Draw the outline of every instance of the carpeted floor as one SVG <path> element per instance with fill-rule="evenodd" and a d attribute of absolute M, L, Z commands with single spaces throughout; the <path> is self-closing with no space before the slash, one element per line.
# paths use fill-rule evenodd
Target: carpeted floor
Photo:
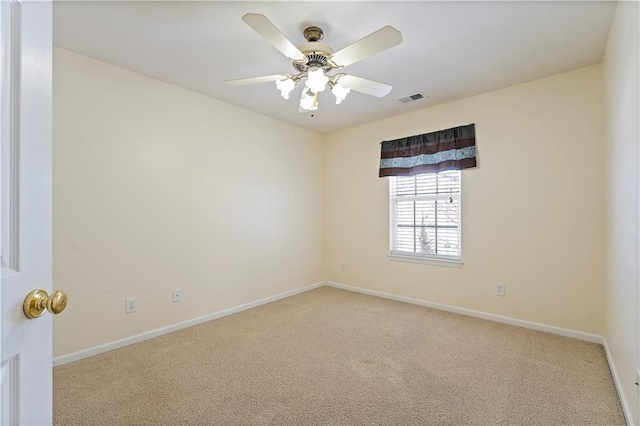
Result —
<path fill-rule="evenodd" d="M 306 293 L 54 369 L 54 425 L 468 425 L 619 425 L 626 424 L 601 345 L 325 287 Z"/>

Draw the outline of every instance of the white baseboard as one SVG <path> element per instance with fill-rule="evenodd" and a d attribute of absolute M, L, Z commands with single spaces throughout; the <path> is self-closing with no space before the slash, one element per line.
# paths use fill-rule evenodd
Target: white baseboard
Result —
<path fill-rule="evenodd" d="M 625 393 L 612 356 L 608 345 L 606 339 L 603 339 L 603 345 L 608 363 L 619 398 L 620 399 L 624 414 L 626 419 L 627 425 L 633 425 L 633 419 Z"/>
<path fill-rule="evenodd" d="M 325 282 L 326 286 L 357 292 L 397 301 L 408 303 L 463 315 L 521 327 L 545 332 L 595 343 L 603 344 L 603 337 L 596 335 L 578 331 L 532 322 L 504 316 L 448 305 L 426 301 L 419 299 L 397 295 L 333 282 Z"/>
<path fill-rule="evenodd" d="M 166 334 L 236 313 L 303 293 L 324 286 L 323 282 L 317 283 L 247 303 L 231 308 L 212 313 L 207 315 L 143 333 L 76 352 L 58 357 L 53 359 L 53 367 L 59 366 L 126 346 Z"/>

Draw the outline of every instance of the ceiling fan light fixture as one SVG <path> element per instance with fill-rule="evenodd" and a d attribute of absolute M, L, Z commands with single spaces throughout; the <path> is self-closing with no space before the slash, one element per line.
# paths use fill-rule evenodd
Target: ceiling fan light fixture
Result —
<path fill-rule="evenodd" d="M 349 87 L 344 87 L 337 83 L 335 84 L 334 84 L 332 88 L 332 92 L 336 98 L 336 104 L 340 104 L 347 96 L 350 92 L 351 88 Z"/>
<path fill-rule="evenodd" d="M 325 90 L 326 85 L 330 78 L 326 76 L 321 68 L 313 67 L 308 70 L 307 75 L 307 80 L 305 83 L 306 87 L 313 93 L 317 93 Z"/>
<path fill-rule="evenodd" d="M 279 79 L 275 81 L 277 87 L 281 94 L 284 99 L 289 99 L 289 95 L 292 90 L 296 87 L 296 82 L 292 78 L 288 77 L 284 79 Z"/>

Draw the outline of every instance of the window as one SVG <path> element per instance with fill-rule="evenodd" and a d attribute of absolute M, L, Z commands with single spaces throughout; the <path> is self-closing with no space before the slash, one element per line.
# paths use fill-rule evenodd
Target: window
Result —
<path fill-rule="evenodd" d="M 417 259 L 426 259 L 461 262 L 461 203 L 461 171 L 454 170 L 403 177 L 390 177 L 390 256 L 405 256 Z"/>

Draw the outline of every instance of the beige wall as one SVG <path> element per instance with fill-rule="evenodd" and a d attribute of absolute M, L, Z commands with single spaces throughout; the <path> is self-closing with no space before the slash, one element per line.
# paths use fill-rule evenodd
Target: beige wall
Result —
<path fill-rule="evenodd" d="M 327 137 L 325 155 L 326 213 L 325 279 L 349 285 L 596 334 L 603 332 L 603 120 L 602 66 L 597 65 L 332 134 Z M 388 181 L 378 177 L 379 141 L 439 130 L 475 122 L 479 167 L 462 171 L 462 215 L 463 265 L 461 269 L 388 260 Z M 506 297 L 494 296 L 494 282 L 506 283 Z M 339 271 L 342 263 L 347 265 L 346 272 Z"/>
<path fill-rule="evenodd" d="M 605 298 L 606 338 L 622 386 L 623 396 L 634 419 L 630 422 L 637 425 L 640 420 L 636 382 L 636 370 L 639 366 L 639 288 L 640 284 L 639 269 L 640 259 L 639 242 L 640 224 L 639 220 L 640 208 L 639 200 L 640 184 L 639 162 L 640 158 L 640 134 L 638 125 L 639 113 L 639 45 L 638 2 L 619 2 L 610 32 L 604 60 L 605 112 L 605 227 L 606 237 Z"/>
<path fill-rule="evenodd" d="M 70 302 L 68 309 L 54 320 L 54 357 L 162 327 L 321 281 L 322 277 L 322 196 L 323 192 L 321 135 L 211 99 L 201 95 L 56 48 L 54 56 L 54 287 L 67 291 Z M 125 298 L 138 297 L 139 312 L 125 316 Z M 183 289 L 183 303 L 172 304 L 172 289 Z"/>

